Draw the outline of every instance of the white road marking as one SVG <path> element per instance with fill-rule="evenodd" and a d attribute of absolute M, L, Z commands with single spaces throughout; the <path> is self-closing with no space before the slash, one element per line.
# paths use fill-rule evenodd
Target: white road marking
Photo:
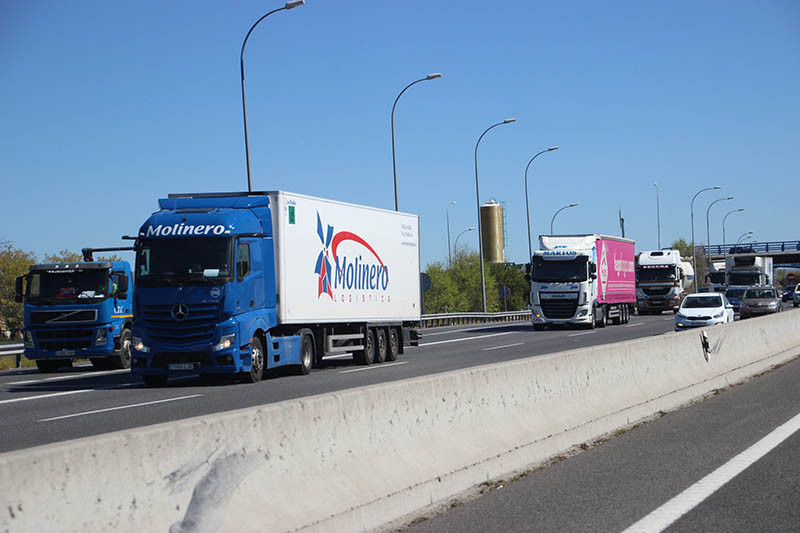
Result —
<path fill-rule="evenodd" d="M 642 322 L 637 322 L 639 323 L 634 323 L 626 325 L 625 327 L 632 327 L 639 326 L 645 324 Z"/>
<path fill-rule="evenodd" d="M 572 337 L 585 335 L 592 334 L 596 333 L 596 331 L 586 331 L 588 332 L 584 332 L 567 335 L 567 337 Z"/>
<path fill-rule="evenodd" d="M 667 318 L 662 319 L 665 321 L 674 321 L 674 317 L 669 317 Z"/>
<path fill-rule="evenodd" d="M 508 323 L 505 324 L 492 326 L 488 325 L 480 324 L 475 324 L 468 328 L 455 330 L 451 330 L 436 332 L 426 332 L 423 328 L 422 333 L 423 337 L 442 335 L 454 333 L 473 331 L 476 329 L 490 329 L 495 328 L 506 327 Z M 529 321 L 525 321 L 523 322 L 529 323 Z"/>
<path fill-rule="evenodd" d="M 373 366 L 366 366 L 348 370 L 341 371 L 338 373 L 348 373 L 357 372 L 365 370 L 372 370 L 394 366 L 408 364 L 407 360 L 402 362 L 386 363 Z"/>
<path fill-rule="evenodd" d="M 80 389 L 82 390 L 67 391 L 36 396 L 32 396 L 5 400 L 0 401 L 0 405 L 5 404 L 39 399 L 55 397 L 67 395 L 83 393 L 90 392 L 97 389 Z"/>
<path fill-rule="evenodd" d="M 419 347 L 426 346 L 448 343 L 467 341 L 470 340 L 486 338 L 510 334 L 514 332 L 501 332 L 503 333 L 489 334 L 485 335 L 462 338 L 431 342 L 427 343 L 420 344 Z"/>
<path fill-rule="evenodd" d="M 15 382 L 10 382 L 5 385 L 18 385 L 43 382 L 67 380 L 72 379 L 76 379 L 89 376 L 95 376 L 125 372 L 130 373 L 130 369 L 121 369 L 119 370 L 103 371 L 74 374 L 70 374 L 40 379 Z"/>
<path fill-rule="evenodd" d="M 483 349 L 483 351 L 488 351 L 517 346 L 525 344 L 521 342 L 520 343 L 516 343 L 512 344 L 499 346 L 487 348 Z"/>
<path fill-rule="evenodd" d="M 663 531 L 685 514 L 701 503 L 725 484 L 768 453 L 800 429 L 800 413 L 763 438 L 755 444 L 726 463 L 716 470 L 682 492 L 625 530 L 623 533 L 655 533 Z"/>
<path fill-rule="evenodd" d="M 132 408 L 180 400 L 194 398 L 202 396 L 202 394 L 196 394 L 187 396 L 166 399 L 121 406 L 96 410 L 49 418 L 39 420 L 39 422 L 43 422 L 52 421 L 81 416 L 99 413 L 112 411 Z"/>

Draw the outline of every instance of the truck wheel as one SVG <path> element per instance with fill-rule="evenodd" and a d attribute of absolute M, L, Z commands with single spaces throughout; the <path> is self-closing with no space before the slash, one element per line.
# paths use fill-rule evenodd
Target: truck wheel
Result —
<path fill-rule="evenodd" d="M 386 362 L 387 346 L 387 337 L 385 328 L 376 328 L 376 346 L 374 360 L 375 364 L 380 364 Z"/>
<path fill-rule="evenodd" d="M 398 357 L 400 346 L 398 333 L 396 328 L 392 327 L 393 328 L 389 328 L 388 339 L 388 348 L 386 356 L 386 361 L 390 362 L 395 361 Z"/>
<path fill-rule="evenodd" d="M 356 353 L 354 358 L 357 364 L 364 365 L 371 365 L 374 359 L 375 345 L 375 336 L 373 328 L 367 328 L 364 339 L 364 349 Z"/>
<path fill-rule="evenodd" d="M 624 306 L 624 323 L 626 324 L 630 322 L 631 312 L 629 307 L 628 306 Z"/>
<path fill-rule="evenodd" d="M 300 375 L 307 375 L 309 374 L 314 363 L 315 357 L 314 342 L 312 334 L 309 330 L 302 330 L 300 333 L 301 340 L 300 357 L 300 363 L 297 370 Z"/>
<path fill-rule="evenodd" d="M 62 360 L 46 360 L 36 360 L 36 365 L 38 369 L 41 373 L 51 373 L 57 371 L 60 367 L 65 366 L 71 366 L 72 364 L 71 360 L 66 362 Z"/>
<path fill-rule="evenodd" d="M 108 364 L 107 368 L 122 369 L 130 368 L 131 362 L 131 352 L 132 340 L 131 331 L 128 329 L 123 329 L 119 339 L 120 347 L 119 352 L 108 359 Z"/>
<path fill-rule="evenodd" d="M 144 375 L 142 377 L 145 385 L 150 388 L 160 388 L 165 386 L 168 379 L 168 375 Z"/>
<path fill-rule="evenodd" d="M 600 310 L 599 317 L 597 321 L 597 326 L 600 328 L 604 328 L 606 325 L 607 321 L 606 312 L 606 308 L 602 307 Z"/>
<path fill-rule="evenodd" d="M 597 309 L 593 307 L 592 314 L 592 318 L 588 326 L 588 329 L 594 330 L 597 326 Z"/>
<path fill-rule="evenodd" d="M 258 337 L 253 337 L 251 345 L 251 368 L 249 372 L 243 372 L 243 377 L 245 382 L 254 383 L 259 382 L 262 378 L 264 370 L 265 357 L 262 343 Z"/>

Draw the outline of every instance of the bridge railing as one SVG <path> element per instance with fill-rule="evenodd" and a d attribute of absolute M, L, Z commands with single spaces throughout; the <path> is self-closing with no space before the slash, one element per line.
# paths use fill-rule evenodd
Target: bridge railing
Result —
<path fill-rule="evenodd" d="M 712 245 L 704 245 L 695 247 L 698 251 L 702 251 L 707 255 L 721 255 L 739 253 L 765 253 L 788 252 L 795 252 L 800 251 L 800 241 L 779 241 L 738 244 Z"/>
<path fill-rule="evenodd" d="M 504 322 L 530 320 L 531 314 L 530 309 L 520 311 L 491 313 L 474 312 L 470 313 L 448 313 L 421 315 L 421 324 L 423 328 L 428 327 L 468 324 L 498 322 Z"/>

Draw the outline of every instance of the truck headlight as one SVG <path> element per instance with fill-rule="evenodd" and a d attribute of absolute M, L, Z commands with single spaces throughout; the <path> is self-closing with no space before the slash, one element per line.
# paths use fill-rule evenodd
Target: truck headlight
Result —
<path fill-rule="evenodd" d="M 95 341 L 95 346 L 102 346 L 106 345 L 108 340 L 106 328 L 104 327 L 97 330 Z"/>
<path fill-rule="evenodd" d="M 30 331 L 26 331 L 25 334 L 25 339 L 24 343 L 25 347 L 29 348 L 33 348 L 34 347 L 34 343 L 32 335 Z"/>
<path fill-rule="evenodd" d="M 235 345 L 236 339 L 236 333 L 232 334 L 222 335 L 220 342 L 213 346 L 213 351 L 219 351 L 227 349 Z"/>
<path fill-rule="evenodd" d="M 132 340 L 133 350 L 145 353 L 150 353 L 150 348 L 144 344 L 140 337 L 133 337 Z"/>

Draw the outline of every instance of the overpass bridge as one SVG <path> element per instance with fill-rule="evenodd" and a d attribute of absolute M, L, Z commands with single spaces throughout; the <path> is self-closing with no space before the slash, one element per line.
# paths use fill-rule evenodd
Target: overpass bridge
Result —
<path fill-rule="evenodd" d="M 772 257 L 774 266 L 795 266 L 800 267 L 800 240 L 792 241 L 779 241 L 767 242 L 747 243 L 735 245 L 731 244 L 704 245 L 695 247 L 698 252 L 702 251 L 712 260 L 723 260 L 727 255 L 748 256 L 765 256 Z"/>

